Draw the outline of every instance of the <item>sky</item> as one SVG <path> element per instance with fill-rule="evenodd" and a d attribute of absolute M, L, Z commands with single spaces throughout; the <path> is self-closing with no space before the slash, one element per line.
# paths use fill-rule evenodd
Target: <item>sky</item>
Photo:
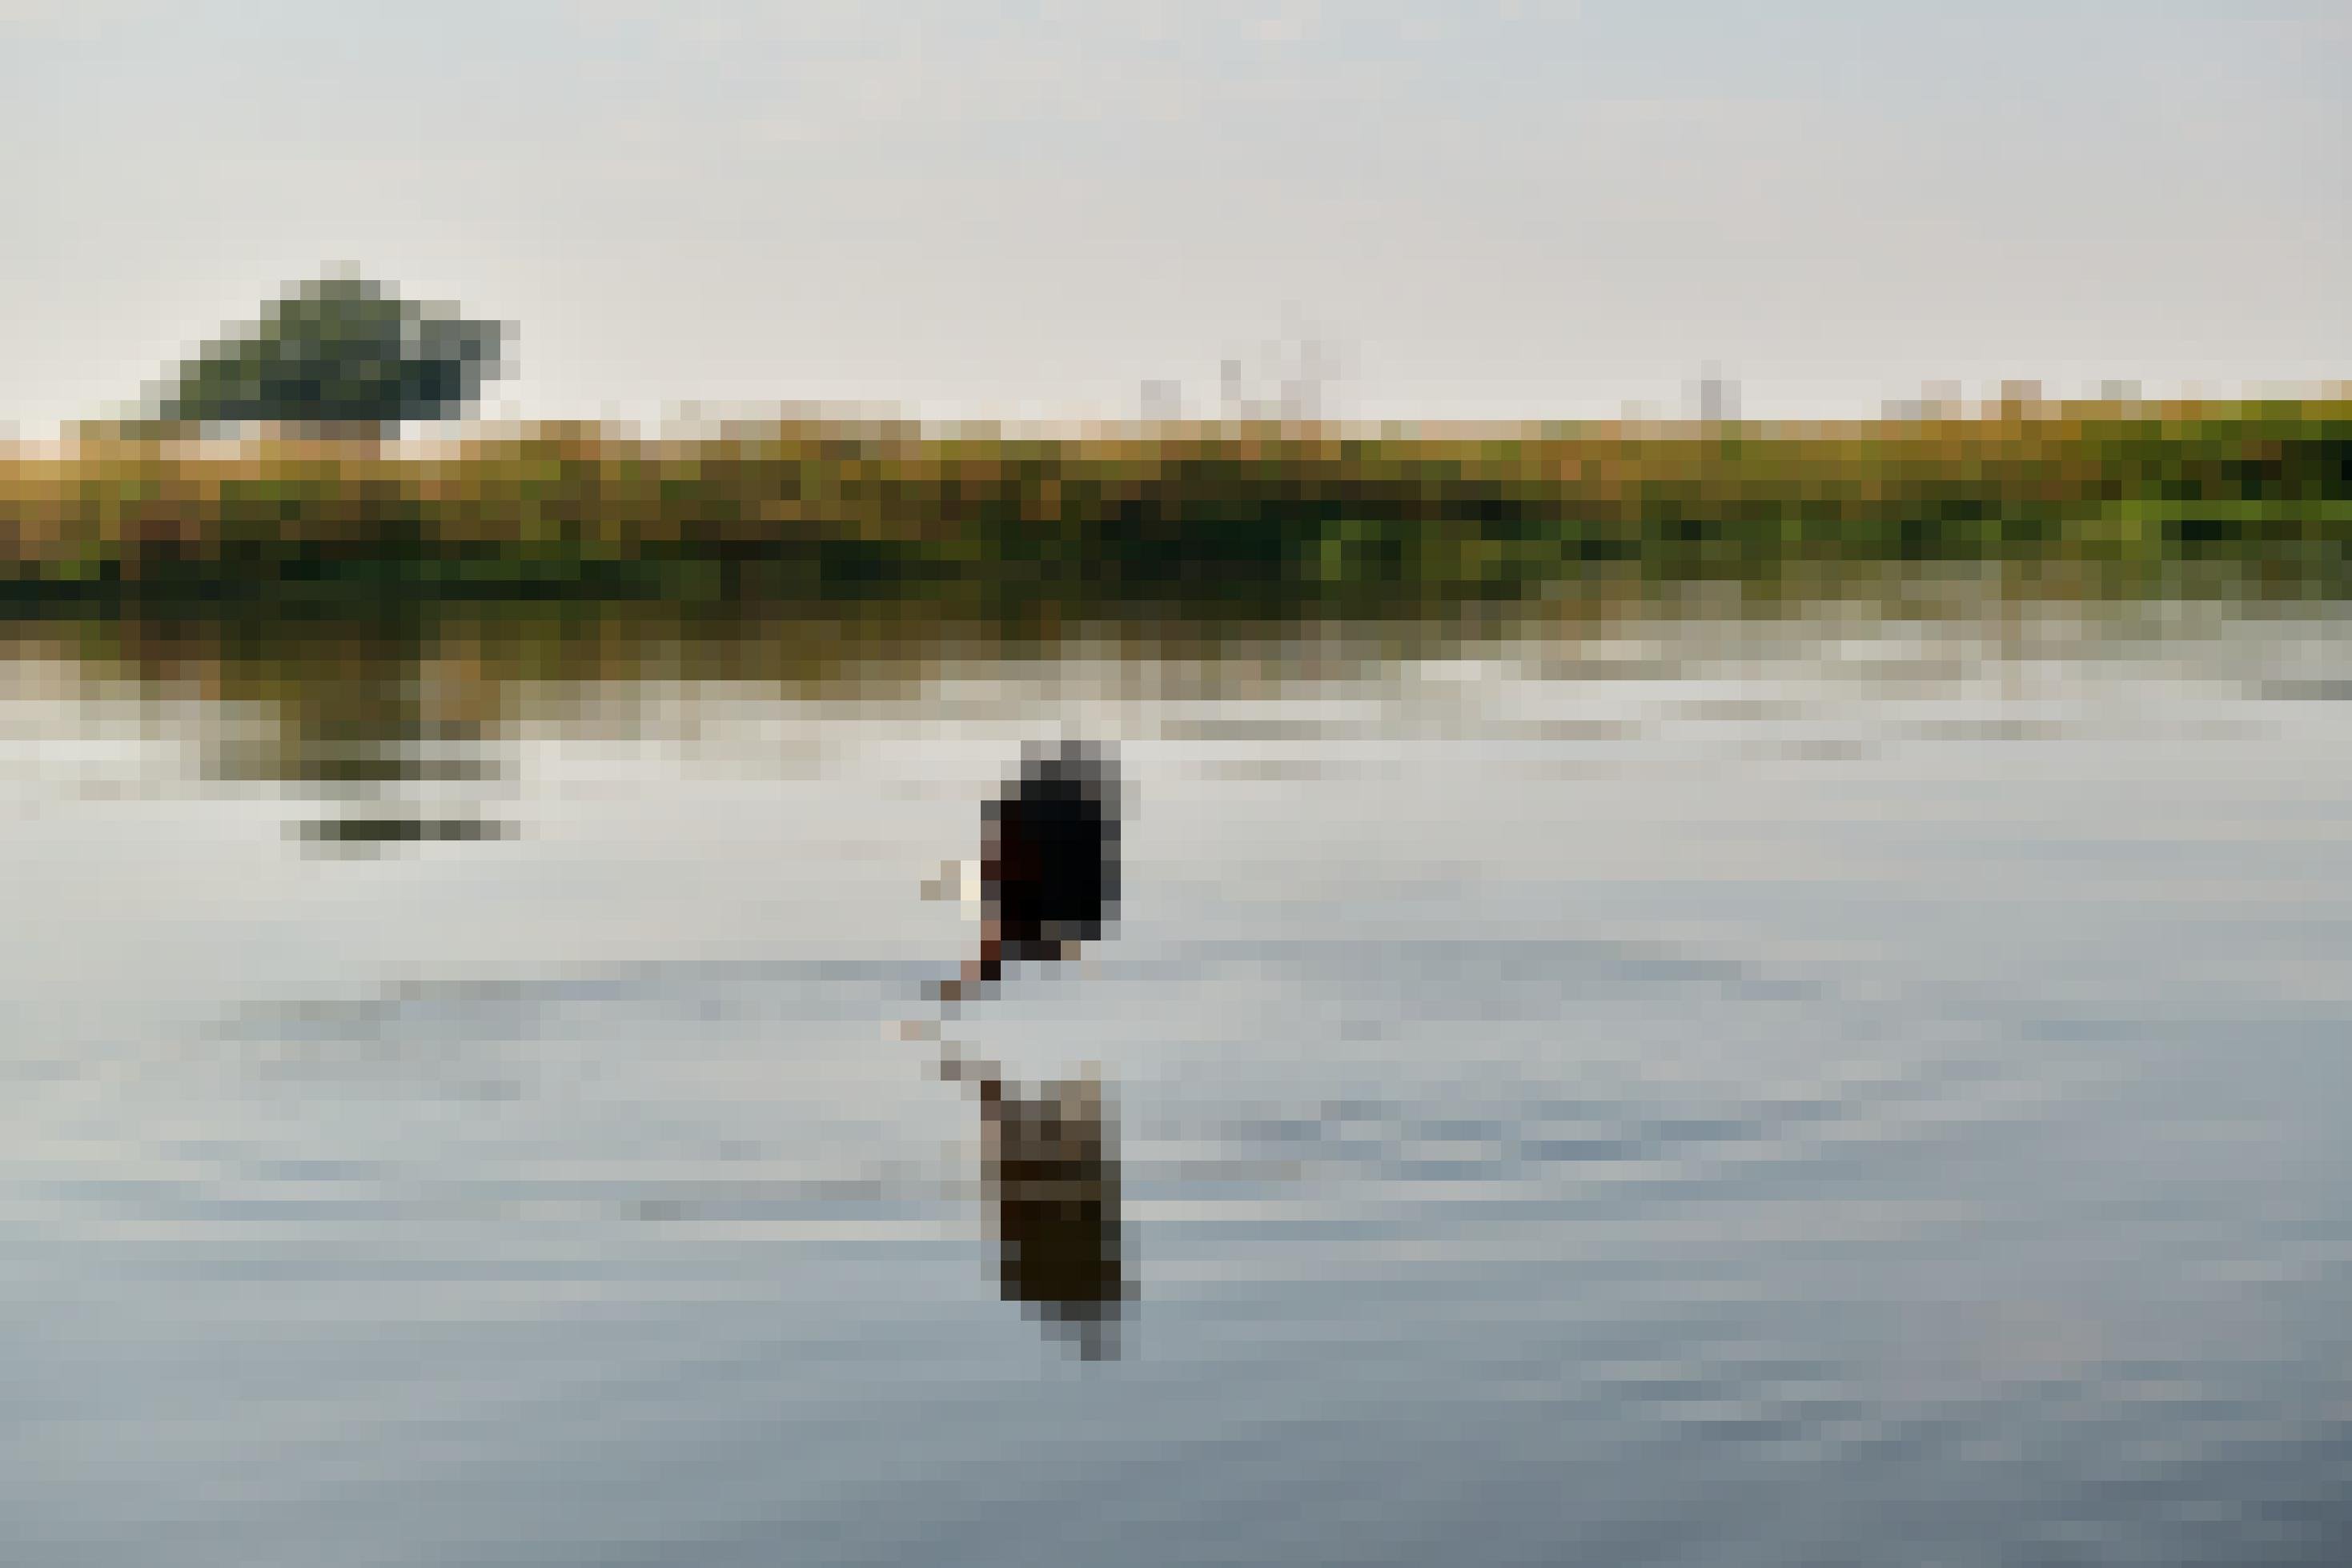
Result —
<path fill-rule="evenodd" d="M 2340 0 L 1076 0 L 1013 5 L 847 0 L 417 0 L 375 8 L 294 0 L 0 0 L 0 423 L 31 437 L 118 409 L 177 360 L 294 282 L 348 261 L 408 294 L 517 324 L 513 371 L 485 400 L 492 416 L 658 419 L 685 410 L 822 402 L 943 418 L 1133 418 L 1147 382 L 1175 382 L 1186 414 L 1220 413 L 1220 364 L 1289 332 L 1332 345 L 1321 412 L 1362 420 L 1682 413 L 1702 365 L 1718 364 L 1751 414 L 1859 413 L 1940 381 L 1977 395 L 2015 378 L 2069 394 L 2110 380 L 2221 391 L 2352 377 L 2352 10 Z"/>

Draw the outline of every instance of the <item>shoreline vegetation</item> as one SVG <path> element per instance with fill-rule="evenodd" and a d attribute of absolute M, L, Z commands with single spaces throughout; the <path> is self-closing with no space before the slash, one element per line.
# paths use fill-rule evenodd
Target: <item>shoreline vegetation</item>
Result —
<path fill-rule="evenodd" d="M 1612 583 L 1633 588 L 1718 580 L 1763 586 L 1853 570 L 1983 567 L 2081 582 L 2085 591 L 2179 595 L 2210 581 L 2265 597 L 2339 599 L 2352 587 L 2352 396 L 2166 403 L 2004 402 L 1974 414 L 1820 424 L 1581 423 L 1459 430 L 1271 424 L 1166 425 L 1052 437 L 846 421 L 782 420 L 680 440 L 554 423 L 436 444 L 262 435 L 237 441 L 178 441 L 85 431 L 67 444 L 0 447 L 0 605 L 19 615 L 121 601 L 622 600 L 790 604 L 893 602 L 953 615 L 1424 613 L 1533 603 Z"/>

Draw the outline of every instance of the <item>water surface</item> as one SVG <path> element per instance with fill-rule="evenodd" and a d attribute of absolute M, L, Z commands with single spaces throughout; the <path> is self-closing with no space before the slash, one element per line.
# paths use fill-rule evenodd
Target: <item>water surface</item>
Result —
<path fill-rule="evenodd" d="M 798 676 L 782 664 L 569 626 L 552 662 L 467 635 L 255 650 L 169 634 L 22 640 L 0 719 L 0 1558 L 30 1563 L 207 1566 L 885 1563 L 2330 1563 L 2352 1543 L 2352 1162 L 2341 1130 L 2352 1104 L 2352 640 L 2317 612 L 2086 625 L 2067 617 L 1628 624 L 1500 645 L 1387 648 L 1327 638 L 1196 657 L 964 652 Z M 973 938 L 962 909 L 919 896 L 941 860 L 975 852 L 979 802 L 1026 741 L 1069 727 L 1117 742 L 1132 789 L 1123 918 L 1097 952 L 966 1008 L 948 1034 L 1030 1084 L 1099 1071 L 1118 1157 L 1118 1261 L 1130 1298 L 1111 1354 L 1089 1359 L 1040 1302 L 1005 1299 L 974 1106 L 900 1030 Z"/>

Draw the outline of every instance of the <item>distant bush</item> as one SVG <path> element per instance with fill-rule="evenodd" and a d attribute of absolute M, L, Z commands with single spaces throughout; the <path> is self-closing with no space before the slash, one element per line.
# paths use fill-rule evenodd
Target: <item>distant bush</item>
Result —
<path fill-rule="evenodd" d="M 484 378 L 497 372 L 507 331 L 502 323 L 461 320 L 446 308 L 408 302 L 364 278 L 332 277 L 308 284 L 265 308 L 256 321 L 179 367 L 160 399 L 157 415 L 165 426 L 212 426 L 262 423 L 356 434 L 387 434 L 403 421 L 446 419 L 466 412 L 478 397 Z"/>

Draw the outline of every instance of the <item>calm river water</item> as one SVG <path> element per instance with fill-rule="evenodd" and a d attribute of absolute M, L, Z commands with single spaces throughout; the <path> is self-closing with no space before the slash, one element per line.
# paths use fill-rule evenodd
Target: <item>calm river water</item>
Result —
<path fill-rule="evenodd" d="M 1330 639 L 1177 654 L 879 656 L 808 681 L 576 623 L 559 659 L 438 633 L 385 655 L 320 632 L 269 653 L 167 631 L 27 633 L 0 670 L 0 1557 L 32 1568 L 884 1563 L 2331 1564 L 2352 1546 L 2352 625 L 2332 612 L 2193 615 L 2156 607 L 2096 625 L 2042 612 L 1958 622 L 1643 621 L 1501 644 L 1377 648 Z M 1030 740 L 1070 731 L 1116 744 L 1130 791 L 1122 918 L 1096 952 L 963 1008 L 948 1038 L 1030 1084 L 1099 1072 L 1116 1210 L 1104 1253 L 1129 1299 L 1108 1324 L 1006 1278 L 977 1108 L 903 1028 L 974 940 L 971 915 L 921 884 L 977 848 L 980 804 Z"/>

